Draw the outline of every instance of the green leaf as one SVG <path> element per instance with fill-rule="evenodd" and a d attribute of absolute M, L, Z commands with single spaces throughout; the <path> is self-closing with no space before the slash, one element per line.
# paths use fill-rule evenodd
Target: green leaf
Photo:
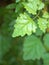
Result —
<path fill-rule="evenodd" d="M 43 41 L 44 39 L 44 44 L 47 50 L 49 50 L 49 33 L 48 33 L 44 36 Z"/>
<path fill-rule="evenodd" d="M 35 35 L 40 36 L 43 34 L 43 33 L 38 27 L 35 34 Z"/>
<path fill-rule="evenodd" d="M 48 22 L 47 26 L 49 29 L 49 19 Z"/>
<path fill-rule="evenodd" d="M 45 53 L 47 54 L 44 54 L 43 58 L 44 64 L 42 65 L 49 65 L 49 53 Z"/>
<path fill-rule="evenodd" d="M 29 3 L 31 2 L 27 3 L 23 3 L 24 7 L 29 13 L 36 14 L 37 7 L 35 3 Z"/>
<path fill-rule="evenodd" d="M 40 10 L 44 8 L 44 3 L 40 2 L 38 8 L 38 10 Z"/>
<path fill-rule="evenodd" d="M 16 3 L 20 2 L 20 0 L 16 0 Z"/>
<path fill-rule="evenodd" d="M 44 33 L 46 30 L 48 21 L 46 20 L 48 19 L 40 18 L 38 20 L 38 25 L 41 31 L 42 30 Z"/>
<path fill-rule="evenodd" d="M 13 9 L 17 6 L 15 5 L 17 4 L 13 3 L 8 5 L 7 4 L 6 9 Z"/>
<path fill-rule="evenodd" d="M 42 1 L 38 0 L 28 0 L 28 2 L 33 2 L 37 4 L 38 4 Z"/>
<path fill-rule="evenodd" d="M 15 28 L 12 36 L 14 37 L 19 36 L 24 36 L 25 34 L 30 35 L 33 33 L 31 32 L 36 32 L 36 29 L 37 27 L 34 21 L 25 13 L 24 14 L 20 14 L 20 16 L 18 17 L 14 26 Z"/>
<path fill-rule="evenodd" d="M 35 15 L 37 12 L 37 10 L 42 10 L 40 9 L 44 8 L 44 3 L 43 3 L 39 0 L 28 0 L 28 3 L 26 2 L 23 3 L 25 9 L 30 13 Z M 36 4 L 35 5 L 35 3 L 36 3 Z"/>
<path fill-rule="evenodd" d="M 46 11 L 44 12 L 42 17 L 47 18 L 49 18 L 49 13 Z"/>
<path fill-rule="evenodd" d="M 10 47 L 11 47 L 11 40 L 13 40 L 9 37 L 5 37 L 7 36 L 0 35 L 0 62 L 6 52 L 8 52 Z"/>
<path fill-rule="evenodd" d="M 24 41 L 23 48 L 23 59 L 26 60 L 31 60 L 40 59 L 45 52 L 45 48 L 43 46 L 41 41 L 40 40 L 40 39 L 33 35 L 29 36 L 27 36 Z"/>
<path fill-rule="evenodd" d="M 16 4 L 15 12 L 17 13 L 21 13 L 23 9 L 23 7 L 22 3 L 17 3 L 19 4 Z"/>

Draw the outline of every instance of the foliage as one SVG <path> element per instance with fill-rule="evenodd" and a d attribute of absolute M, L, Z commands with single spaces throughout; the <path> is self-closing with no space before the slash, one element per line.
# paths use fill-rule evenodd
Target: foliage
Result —
<path fill-rule="evenodd" d="M 5 4 L 1 4 L 4 6 L 0 6 L 0 65 L 49 65 L 49 0 L 43 0 L 45 1 L 41 0 L 15 0 L 17 1 L 12 0 L 8 1 L 10 0 L 4 0 L 4 3 Z M 11 4 L 5 3 L 5 2 L 9 2 Z"/>
<path fill-rule="evenodd" d="M 29 59 L 33 60 L 42 58 L 42 57 L 46 51 L 45 50 L 45 49 L 42 44 L 40 40 L 40 39 L 33 35 L 30 36 L 25 38 L 25 40 L 23 46 L 23 56 L 24 60 L 31 60 Z M 36 40 L 36 41 L 35 42 L 35 40 Z"/>
<path fill-rule="evenodd" d="M 24 14 L 20 14 L 20 17 L 17 18 L 16 23 L 14 26 L 15 28 L 13 35 L 13 37 L 21 35 L 21 36 L 25 36 L 23 35 L 27 34 L 29 35 L 32 34 L 32 31 L 35 32 L 37 27 L 36 26 L 35 22 L 25 13 Z"/>

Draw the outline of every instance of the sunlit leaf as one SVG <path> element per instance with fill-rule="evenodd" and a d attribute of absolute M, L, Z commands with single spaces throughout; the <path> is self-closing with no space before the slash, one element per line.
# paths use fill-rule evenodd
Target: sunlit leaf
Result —
<path fill-rule="evenodd" d="M 18 17 L 14 26 L 15 28 L 12 36 L 14 37 L 19 36 L 24 36 L 25 34 L 30 35 L 33 33 L 31 32 L 36 32 L 36 29 L 37 27 L 34 21 L 25 13 L 24 14 L 20 14 L 20 17 Z"/>
<path fill-rule="evenodd" d="M 43 18 L 39 18 L 38 21 L 39 28 L 44 32 L 46 31 L 48 21 L 47 20 Z"/>

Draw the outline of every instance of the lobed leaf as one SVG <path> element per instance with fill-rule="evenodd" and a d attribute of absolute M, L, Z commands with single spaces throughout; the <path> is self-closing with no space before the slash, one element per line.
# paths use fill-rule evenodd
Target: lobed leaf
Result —
<path fill-rule="evenodd" d="M 46 30 L 48 22 L 47 19 L 41 18 L 39 18 L 38 21 L 38 25 L 41 31 L 42 30 L 44 33 Z"/>
<path fill-rule="evenodd" d="M 27 36 L 24 41 L 23 48 L 23 59 L 26 60 L 33 60 L 38 59 L 38 61 L 41 57 L 42 59 L 42 57 L 45 52 L 45 48 L 43 46 L 41 41 L 40 40 L 40 39 L 33 35 L 29 36 Z"/>
<path fill-rule="evenodd" d="M 12 36 L 14 37 L 19 36 L 23 36 L 27 34 L 27 35 L 31 35 L 33 33 L 31 32 L 36 32 L 36 29 L 37 27 L 35 23 L 29 16 L 29 14 L 28 16 L 25 12 L 24 14 L 20 14 L 20 16 L 18 17 L 14 26 L 15 28 Z"/>

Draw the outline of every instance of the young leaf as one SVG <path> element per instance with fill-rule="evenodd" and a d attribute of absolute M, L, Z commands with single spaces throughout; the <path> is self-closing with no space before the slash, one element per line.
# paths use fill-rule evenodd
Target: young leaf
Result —
<path fill-rule="evenodd" d="M 24 36 L 25 34 L 30 35 L 33 33 L 31 32 L 36 32 L 36 28 L 37 28 L 35 23 L 25 12 L 24 14 L 20 14 L 20 16 L 18 17 L 14 26 L 15 28 L 12 36 L 14 37 L 19 36 Z"/>
<path fill-rule="evenodd" d="M 40 10 L 44 8 L 44 3 L 40 2 L 38 8 L 38 10 Z"/>
<path fill-rule="evenodd" d="M 48 22 L 47 26 L 49 29 L 49 19 Z"/>
<path fill-rule="evenodd" d="M 46 11 L 44 12 L 42 17 L 47 18 L 49 18 L 49 13 Z"/>
<path fill-rule="evenodd" d="M 30 3 L 23 3 L 24 7 L 29 13 L 36 14 L 37 8 L 36 4 L 32 2 L 33 3 L 28 2 Z"/>
<path fill-rule="evenodd" d="M 40 29 L 44 32 L 46 31 L 48 21 L 46 20 L 48 19 L 40 18 L 38 20 L 38 25 Z"/>
<path fill-rule="evenodd" d="M 35 15 L 37 12 L 37 10 L 40 10 L 44 8 L 44 3 L 43 3 L 39 0 L 28 0 L 28 3 L 24 2 L 23 4 L 25 9 L 30 13 Z M 36 4 L 35 5 L 35 3 L 36 3 Z"/>

